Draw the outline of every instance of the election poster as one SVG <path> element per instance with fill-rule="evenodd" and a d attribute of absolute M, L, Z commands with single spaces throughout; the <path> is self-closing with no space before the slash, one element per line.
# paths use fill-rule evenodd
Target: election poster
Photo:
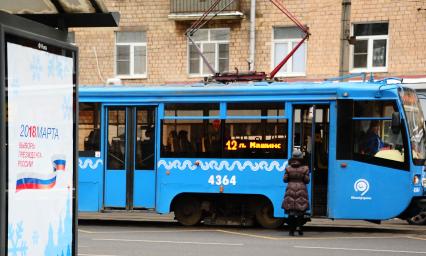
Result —
<path fill-rule="evenodd" d="M 56 49 L 51 51 L 52 46 L 41 43 L 29 46 L 7 41 L 6 47 L 7 55 L 7 76 L 8 80 L 7 95 L 7 114 L 8 126 L 7 130 L 8 146 L 8 204 L 7 250 L 9 255 L 38 255 L 61 256 L 74 255 L 72 243 L 73 237 L 73 151 L 74 147 L 73 116 L 73 89 L 74 85 L 73 76 L 74 63 L 73 58 L 64 56 Z"/>

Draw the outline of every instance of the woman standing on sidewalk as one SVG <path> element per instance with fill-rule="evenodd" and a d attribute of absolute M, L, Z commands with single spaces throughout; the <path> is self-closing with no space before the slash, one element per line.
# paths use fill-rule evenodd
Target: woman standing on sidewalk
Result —
<path fill-rule="evenodd" d="M 309 208 L 309 203 L 308 194 L 306 186 L 310 181 L 309 170 L 308 166 L 303 164 L 302 152 L 299 150 L 294 150 L 292 157 L 289 161 L 288 167 L 286 169 L 285 174 L 283 179 L 284 183 L 288 183 L 286 190 L 282 207 L 288 215 L 287 223 L 288 223 L 290 229 L 289 234 L 290 236 L 294 236 L 294 232 L 298 230 L 299 235 L 303 235 L 302 227 L 306 222 L 305 216 L 306 212 Z"/>

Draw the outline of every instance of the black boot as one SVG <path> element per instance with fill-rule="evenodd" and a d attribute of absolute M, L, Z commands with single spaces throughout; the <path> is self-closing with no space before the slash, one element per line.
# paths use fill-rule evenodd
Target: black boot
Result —
<path fill-rule="evenodd" d="M 299 236 L 303 236 L 304 234 L 301 227 L 300 226 L 298 232 Z"/>

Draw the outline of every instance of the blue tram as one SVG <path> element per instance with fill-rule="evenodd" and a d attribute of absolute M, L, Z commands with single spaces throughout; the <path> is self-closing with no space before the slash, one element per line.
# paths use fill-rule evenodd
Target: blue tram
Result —
<path fill-rule="evenodd" d="M 184 225 L 194 225 L 201 221 L 216 223 L 232 220 L 244 221 L 255 220 L 264 227 L 271 228 L 281 226 L 287 214 L 280 208 L 286 186 L 282 180 L 287 162 L 294 148 L 300 148 L 311 170 L 310 197 L 310 215 L 336 219 L 354 219 L 378 221 L 396 217 L 407 218 L 414 215 L 426 202 L 426 171 L 425 122 L 415 91 L 400 84 L 389 84 L 384 80 L 379 82 L 345 83 L 341 82 L 303 83 L 264 82 L 224 84 L 206 84 L 123 87 L 124 86 L 79 87 L 79 150 L 78 211 L 96 212 L 107 209 L 135 210 L 140 209 L 153 209 L 159 213 L 174 212 L 176 219 Z"/>

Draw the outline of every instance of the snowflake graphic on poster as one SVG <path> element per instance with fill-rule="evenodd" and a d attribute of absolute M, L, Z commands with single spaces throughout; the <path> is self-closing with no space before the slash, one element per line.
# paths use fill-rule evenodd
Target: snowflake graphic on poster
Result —
<path fill-rule="evenodd" d="M 8 73 L 9 78 L 8 83 L 8 89 L 9 95 L 14 94 L 12 95 L 17 95 L 19 94 L 19 90 L 22 84 L 20 77 L 17 74 L 17 69 L 18 71 L 19 67 L 17 67 L 16 59 L 14 58 L 10 58 L 10 62 L 8 66 L 9 70 L 9 75 Z"/>
<path fill-rule="evenodd" d="M 71 256 L 72 254 L 73 227 L 72 223 L 71 207 L 71 203 L 70 198 L 68 198 L 66 211 L 64 217 L 60 222 L 57 230 L 54 230 L 52 225 L 49 225 L 48 236 L 48 241 L 44 251 L 45 255 L 54 256 Z M 54 233 L 58 238 L 56 243 L 54 237 Z"/>
<path fill-rule="evenodd" d="M 64 69 L 63 65 L 64 66 L 62 61 L 58 60 L 57 62 L 56 60 L 56 76 L 60 79 L 62 80 L 64 77 Z"/>
<path fill-rule="evenodd" d="M 67 77 L 71 76 L 73 71 L 73 65 L 67 65 L 65 61 L 64 63 L 64 76 Z"/>
<path fill-rule="evenodd" d="M 72 101 L 70 96 L 64 96 L 63 99 L 62 107 L 63 117 L 64 119 L 69 120 L 72 118 Z"/>
<path fill-rule="evenodd" d="M 39 239 L 40 237 L 38 232 L 36 231 L 34 231 L 32 237 L 32 241 L 34 245 L 37 245 L 39 241 Z"/>
<path fill-rule="evenodd" d="M 50 55 L 49 54 L 48 61 L 48 77 L 53 77 L 55 76 L 56 68 L 56 56 Z"/>
<path fill-rule="evenodd" d="M 41 61 L 39 56 L 37 55 L 33 55 L 32 58 L 30 66 L 30 68 L 32 75 L 32 79 L 35 81 L 37 81 L 41 79 L 41 74 L 43 70 L 41 65 Z"/>
<path fill-rule="evenodd" d="M 27 255 L 28 247 L 26 241 L 23 240 L 23 223 L 22 221 L 18 223 L 14 225 L 15 224 L 9 224 L 8 227 L 8 255 L 13 256 L 25 256 Z"/>
<path fill-rule="evenodd" d="M 10 80 L 9 86 L 9 90 L 11 94 L 15 95 L 19 94 L 19 89 L 21 85 L 21 82 L 19 78 L 17 77 L 12 77 Z"/>

